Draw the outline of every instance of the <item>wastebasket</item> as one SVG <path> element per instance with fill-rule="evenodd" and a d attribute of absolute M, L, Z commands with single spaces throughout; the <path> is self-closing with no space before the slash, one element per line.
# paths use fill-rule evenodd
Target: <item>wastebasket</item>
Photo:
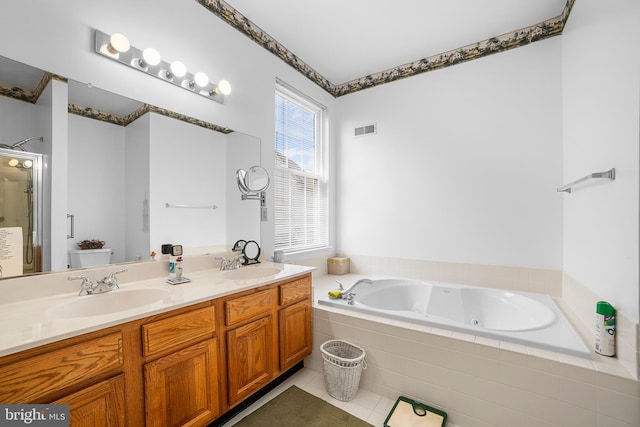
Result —
<path fill-rule="evenodd" d="M 323 359 L 324 375 L 325 384 L 329 395 L 336 399 L 343 401 L 349 401 L 355 398 L 358 390 L 362 370 L 366 369 L 365 354 L 365 350 L 358 346 L 342 340 L 329 340 L 322 344 L 321 349 Z"/>

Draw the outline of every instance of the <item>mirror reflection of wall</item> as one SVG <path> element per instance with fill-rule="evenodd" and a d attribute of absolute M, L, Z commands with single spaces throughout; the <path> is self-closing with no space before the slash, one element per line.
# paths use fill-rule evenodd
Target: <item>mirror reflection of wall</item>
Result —
<path fill-rule="evenodd" d="M 142 103 L 73 81 L 55 81 L 57 91 L 50 94 L 49 83 L 37 104 L 0 95 L 0 142 L 18 140 L 28 135 L 45 134 L 45 142 L 42 146 L 24 147 L 44 153 L 50 165 L 46 175 L 44 221 L 51 229 L 45 231 L 43 254 L 43 270 L 66 268 L 68 257 L 50 258 L 76 248 L 77 241 L 93 239 L 103 240 L 112 251 L 111 262 L 147 260 L 152 249 L 158 252 L 162 243 L 182 244 L 186 255 L 226 250 L 238 239 L 260 239 L 259 207 L 241 203 L 236 190 L 229 195 L 229 183 L 235 184 L 235 172 L 237 168 L 260 163 L 260 140 L 238 132 L 225 133 L 213 130 L 210 125 L 168 112 L 148 112 L 126 119 L 129 114 L 142 107 Z M 13 92 L 15 83 L 8 76 L 27 72 L 30 67 L 0 57 L 0 94 L 5 94 L 7 85 Z M 63 238 L 70 232 L 69 222 L 55 222 L 62 212 L 74 214 L 74 239 Z M 166 202 L 196 206 L 216 205 L 218 209 L 167 209 Z M 64 136 L 56 139 L 52 123 L 63 119 L 66 126 Z M 52 210 L 58 201 L 64 204 L 52 216 Z M 65 176 L 61 179 L 52 179 L 52 170 L 56 172 Z M 38 83 L 44 72 L 37 70 L 38 77 L 31 79 Z M 54 96 L 62 87 L 64 96 Z M 4 64 L 11 61 L 10 71 Z"/>

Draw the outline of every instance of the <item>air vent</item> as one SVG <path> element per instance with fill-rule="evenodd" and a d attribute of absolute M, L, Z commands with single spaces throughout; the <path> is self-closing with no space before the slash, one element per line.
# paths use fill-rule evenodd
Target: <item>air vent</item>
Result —
<path fill-rule="evenodd" d="M 356 136 L 356 137 L 369 135 L 378 133 L 377 132 L 377 124 L 373 123 L 375 124 L 366 125 L 361 127 L 355 128 L 354 132 L 354 136 Z"/>

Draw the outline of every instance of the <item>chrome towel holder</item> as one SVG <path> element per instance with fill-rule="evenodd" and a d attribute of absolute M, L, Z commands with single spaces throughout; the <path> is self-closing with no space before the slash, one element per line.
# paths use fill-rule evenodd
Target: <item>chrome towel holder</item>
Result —
<path fill-rule="evenodd" d="M 203 209 L 216 209 L 219 207 L 216 205 L 195 205 L 175 204 L 165 203 L 165 207 L 168 208 L 182 208 Z"/>
<path fill-rule="evenodd" d="M 606 178 L 611 180 L 615 180 L 615 168 L 609 169 L 611 170 L 600 172 L 595 172 L 563 186 L 557 188 L 557 192 L 564 192 L 571 193 L 572 187 L 587 180 L 597 178 Z"/>

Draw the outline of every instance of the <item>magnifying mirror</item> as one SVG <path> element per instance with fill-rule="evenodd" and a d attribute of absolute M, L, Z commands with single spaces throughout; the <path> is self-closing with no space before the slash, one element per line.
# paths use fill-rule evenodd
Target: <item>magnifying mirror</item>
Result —
<path fill-rule="evenodd" d="M 246 172 L 244 169 L 240 169 L 236 172 L 238 185 L 241 192 L 246 195 L 255 195 L 264 191 L 268 188 L 270 181 L 269 175 L 265 168 L 258 166 L 252 166 Z"/>
<path fill-rule="evenodd" d="M 247 172 L 245 178 L 245 184 L 251 192 L 258 192 L 265 191 L 268 187 L 270 183 L 268 172 L 263 167 L 259 166 L 252 166 Z"/>

